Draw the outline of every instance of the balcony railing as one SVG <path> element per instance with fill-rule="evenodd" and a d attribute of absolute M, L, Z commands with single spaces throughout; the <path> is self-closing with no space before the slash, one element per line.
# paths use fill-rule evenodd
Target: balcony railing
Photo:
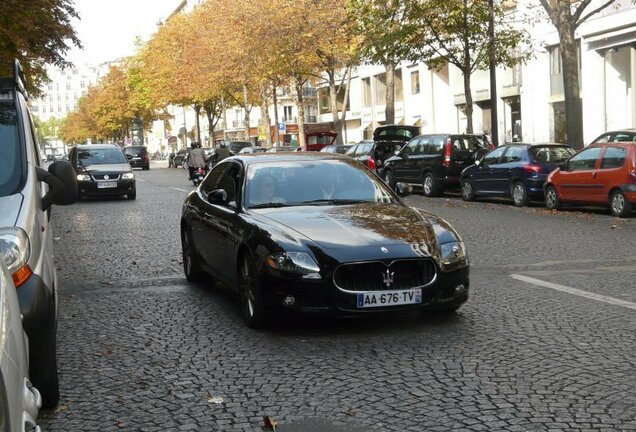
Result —
<path fill-rule="evenodd" d="M 310 115 L 305 117 L 305 122 L 308 123 L 317 123 L 317 116 L 313 115 Z"/>
<path fill-rule="evenodd" d="M 243 120 L 233 120 L 232 123 L 232 127 L 235 128 L 244 128 L 245 126 L 245 121 Z"/>

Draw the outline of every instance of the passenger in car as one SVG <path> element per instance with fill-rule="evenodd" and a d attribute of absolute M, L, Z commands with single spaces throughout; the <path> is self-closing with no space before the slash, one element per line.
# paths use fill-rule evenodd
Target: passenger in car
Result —
<path fill-rule="evenodd" d="M 278 203 L 283 204 L 286 202 L 284 198 L 276 196 L 276 181 L 273 176 L 266 174 L 262 174 L 252 180 L 252 188 L 253 192 L 251 197 L 250 204 L 254 205 L 272 203 Z"/>

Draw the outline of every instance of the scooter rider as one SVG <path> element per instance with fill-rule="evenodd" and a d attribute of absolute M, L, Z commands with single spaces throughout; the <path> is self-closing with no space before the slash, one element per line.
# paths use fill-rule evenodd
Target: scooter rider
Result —
<path fill-rule="evenodd" d="M 197 142 L 192 142 L 191 145 L 190 155 L 188 161 L 188 165 L 190 180 L 193 178 L 195 170 L 198 168 L 204 168 L 205 170 L 207 159 L 205 152 Z"/>

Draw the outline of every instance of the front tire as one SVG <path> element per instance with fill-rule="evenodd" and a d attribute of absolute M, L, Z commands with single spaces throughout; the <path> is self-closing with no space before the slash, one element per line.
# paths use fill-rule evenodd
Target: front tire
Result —
<path fill-rule="evenodd" d="M 522 207 L 528 205 L 529 199 L 526 188 L 523 182 L 519 181 L 514 183 L 511 189 L 511 193 L 514 205 L 518 207 Z"/>
<path fill-rule="evenodd" d="M 386 172 L 384 174 L 384 179 L 386 184 L 393 190 L 395 190 L 395 179 L 393 174 L 391 170 L 386 170 Z"/>
<path fill-rule="evenodd" d="M 612 193 L 610 197 L 610 210 L 612 215 L 618 217 L 624 218 L 630 215 L 632 211 L 632 204 L 627 200 L 622 191 L 618 190 Z"/>
<path fill-rule="evenodd" d="M 462 199 L 465 201 L 474 201 L 475 199 L 475 195 L 474 190 L 471 181 L 467 179 L 462 181 L 461 186 L 461 191 Z"/>
<path fill-rule="evenodd" d="M 563 207 L 561 201 L 559 198 L 555 186 L 550 186 L 546 188 L 545 195 L 545 205 L 547 209 L 552 210 L 559 210 Z"/>
<path fill-rule="evenodd" d="M 182 257 L 184 273 L 188 282 L 199 282 L 203 277 L 203 273 L 197 260 L 191 235 L 188 229 L 184 227 L 182 230 Z"/>
<path fill-rule="evenodd" d="M 245 254 L 241 261 L 239 273 L 239 297 L 243 318 L 247 326 L 253 328 L 262 328 L 266 323 L 266 318 L 265 309 L 263 303 L 260 285 L 252 260 Z"/>
<path fill-rule="evenodd" d="M 60 397 L 56 353 L 56 324 L 46 343 L 46 352 L 43 359 L 32 365 L 30 374 L 32 383 L 39 391 L 42 397 L 42 409 L 54 408 L 58 403 Z"/>
<path fill-rule="evenodd" d="M 428 197 L 432 197 L 439 196 L 441 192 L 438 182 L 432 172 L 428 172 L 423 176 L 422 184 L 424 195 Z"/>
<path fill-rule="evenodd" d="M 127 199 L 130 200 L 135 200 L 136 198 L 136 191 L 134 191 L 132 192 L 127 194 Z"/>

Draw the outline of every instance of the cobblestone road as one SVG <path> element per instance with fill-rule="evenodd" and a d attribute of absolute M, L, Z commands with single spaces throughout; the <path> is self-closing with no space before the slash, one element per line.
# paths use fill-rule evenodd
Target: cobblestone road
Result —
<path fill-rule="evenodd" d="M 328 430 L 327 424 L 348 431 L 601 431 L 636 430 L 636 311 L 625 305 L 636 303 L 636 218 L 618 220 L 603 211 L 550 213 L 538 206 L 518 209 L 500 201 L 465 203 L 456 197 L 429 199 L 417 194 L 406 199 L 411 205 L 433 211 L 450 221 L 464 237 L 472 260 L 471 298 L 454 317 L 411 315 L 349 320 L 299 320 L 262 331 L 249 330 L 242 322 L 236 299 L 225 287 L 188 284 L 182 274 L 178 228 L 181 204 L 189 186 L 184 169 L 153 169 L 138 173 L 138 200 L 95 200 L 53 209 L 60 296 L 58 351 L 62 397 L 56 410 L 43 412 L 39 421 L 45 431 L 216 431 L 261 431 L 265 415 L 279 422 L 279 431 Z M 591 298 L 563 291 L 560 286 L 606 297 Z M 619 305 L 606 303 L 607 297 L 632 302 Z M 522 281 L 512 276 L 532 277 Z"/>

